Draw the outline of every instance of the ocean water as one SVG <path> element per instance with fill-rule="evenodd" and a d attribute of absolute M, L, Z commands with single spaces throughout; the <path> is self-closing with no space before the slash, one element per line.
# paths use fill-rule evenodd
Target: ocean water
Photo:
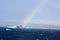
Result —
<path fill-rule="evenodd" d="M 50 29 L 24 29 L 20 28 L 22 29 L 14 28 L 10 28 L 4 27 L 0 27 L 0 40 L 60 40 L 60 30 Z"/>

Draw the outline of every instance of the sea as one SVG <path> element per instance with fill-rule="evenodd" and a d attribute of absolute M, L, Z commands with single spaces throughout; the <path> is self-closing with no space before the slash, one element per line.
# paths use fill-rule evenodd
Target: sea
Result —
<path fill-rule="evenodd" d="M 0 27 L 0 40 L 60 40 L 60 30 L 52 29 L 33 29 L 29 28 L 31 29 L 27 28 L 12 28 L 4 27 Z"/>

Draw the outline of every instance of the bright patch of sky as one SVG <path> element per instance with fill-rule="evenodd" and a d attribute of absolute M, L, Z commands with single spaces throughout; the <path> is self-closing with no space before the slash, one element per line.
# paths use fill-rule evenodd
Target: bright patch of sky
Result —
<path fill-rule="evenodd" d="M 28 13 L 29 15 L 29 13 L 34 7 L 38 2 L 42 2 L 42 0 L 0 0 L 0 22 L 19 22 L 24 19 L 27 15 Z M 33 24 L 35 20 L 35 23 L 42 23 L 39 21 L 42 21 L 43 25 L 45 23 L 49 24 L 47 23 L 52 24 L 50 23 L 57 25 L 55 24 L 59 24 L 60 26 L 60 23 L 57 22 L 60 22 L 60 0 L 47 0 L 49 1 L 45 4 L 44 9 L 43 7 L 41 12 L 39 11 L 37 11 L 36 16 L 35 14 L 31 20 L 32 22 L 33 20 Z M 45 0 L 43 0 L 43 1 L 44 1 Z M 44 20 L 44 21 L 43 22 L 43 20 Z M 50 22 L 47 22 L 48 21 Z M 53 21 L 55 22 L 52 22 Z"/>

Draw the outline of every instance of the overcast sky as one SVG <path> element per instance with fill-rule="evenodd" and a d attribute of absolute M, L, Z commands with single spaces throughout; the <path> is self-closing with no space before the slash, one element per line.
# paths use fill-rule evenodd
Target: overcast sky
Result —
<path fill-rule="evenodd" d="M 45 0 L 41 1 L 43 0 L 0 0 L 0 22 L 19 22 L 24 19 L 27 15 L 28 13 L 29 15 L 29 11 L 30 13 L 32 9 L 33 11 L 33 9 L 38 2 L 43 2 Z M 55 24 L 60 25 L 60 0 L 48 0 L 45 5 L 44 8 L 42 8 L 42 11 L 40 11 L 41 9 L 40 9 L 36 12 L 36 16 L 35 14 L 31 20 L 33 23 L 37 23 L 48 24 L 52 24 L 57 25 Z"/>

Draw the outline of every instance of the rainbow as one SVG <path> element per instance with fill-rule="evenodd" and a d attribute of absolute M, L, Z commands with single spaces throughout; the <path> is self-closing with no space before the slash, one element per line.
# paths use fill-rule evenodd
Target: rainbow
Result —
<path fill-rule="evenodd" d="M 43 2 L 42 3 L 38 3 L 29 14 L 21 23 L 22 27 L 25 28 L 28 24 L 32 18 L 37 12 L 38 11 L 40 11 L 41 13 L 41 11 L 44 7 L 46 4 L 48 0 L 43 0 Z"/>

